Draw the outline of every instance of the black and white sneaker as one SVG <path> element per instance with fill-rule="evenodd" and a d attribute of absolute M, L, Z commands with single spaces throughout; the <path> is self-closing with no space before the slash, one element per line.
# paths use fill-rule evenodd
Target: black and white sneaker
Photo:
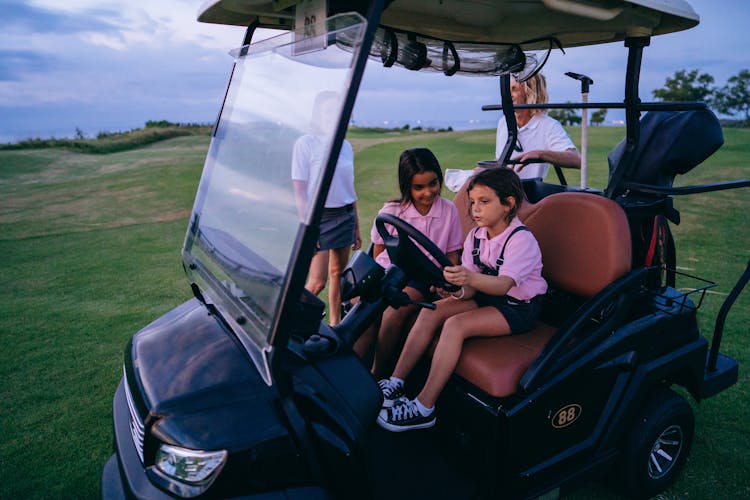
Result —
<path fill-rule="evenodd" d="M 404 385 L 395 383 L 389 379 L 382 379 L 377 383 L 383 395 L 383 401 L 382 408 L 389 408 L 393 406 L 395 402 L 400 400 L 405 399 Z"/>
<path fill-rule="evenodd" d="M 394 432 L 399 432 L 416 429 L 422 429 L 432 427 L 436 422 L 434 411 L 429 415 L 426 416 L 421 413 L 415 401 L 406 399 L 396 402 L 392 407 L 381 409 L 379 416 L 377 420 L 378 425 L 387 430 Z"/>

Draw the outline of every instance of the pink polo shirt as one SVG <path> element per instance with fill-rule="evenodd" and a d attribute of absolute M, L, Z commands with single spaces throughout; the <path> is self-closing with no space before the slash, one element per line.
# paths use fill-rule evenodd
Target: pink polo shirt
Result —
<path fill-rule="evenodd" d="M 518 231 L 508 242 L 504 255 L 504 262 L 500 269 L 499 275 L 510 277 L 516 284 L 508 291 L 507 295 L 519 300 L 528 300 L 547 291 L 547 283 L 541 275 L 542 269 L 542 255 L 538 244 L 531 231 Z M 472 255 L 474 234 L 480 240 L 479 247 L 479 257 L 481 262 L 495 270 L 497 259 L 507 238 L 515 228 L 522 225 L 520 221 L 516 216 L 511 222 L 506 230 L 493 238 L 488 240 L 486 228 L 482 227 L 470 231 L 464 243 L 462 258 L 462 266 L 477 273 L 482 271 L 474 264 Z"/>
<path fill-rule="evenodd" d="M 379 214 L 390 214 L 399 217 L 413 226 L 425 235 L 445 253 L 460 250 L 462 245 L 462 231 L 457 209 L 454 204 L 441 197 L 437 197 L 434 202 L 429 212 L 425 215 L 420 214 L 410 202 L 406 207 L 397 202 L 387 202 L 379 212 Z M 376 262 L 385 268 L 391 263 L 386 251 L 382 251 L 376 258 Z M 374 224 L 371 231 L 371 241 L 375 244 L 384 245 L 383 241 Z M 392 226 L 386 225 L 389 234 L 396 235 L 396 230 Z"/>

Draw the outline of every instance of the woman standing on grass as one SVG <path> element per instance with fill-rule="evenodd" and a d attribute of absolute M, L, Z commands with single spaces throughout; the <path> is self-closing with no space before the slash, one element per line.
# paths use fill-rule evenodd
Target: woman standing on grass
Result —
<path fill-rule="evenodd" d="M 351 144 L 345 139 L 342 144 L 320 224 L 320 232 L 315 255 L 312 259 L 305 288 L 317 296 L 322 291 L 330 277 L 328 293 L 329 321 L 332 326 L 341 321 L 341 303 L 340 276 L 349 258 L 350 248 L 357 251 L 361 246 L 361 241 L 354 183 L 354 156 Z M 301 136 L 294 145 L 292 161 L 292 177 L 295 196 L 300 217 L 303 221 L 309 208 L 308 203 L 317 191 L 317 184 L 331 138 L 332 128 L 336 123 L 339 96 L 336 92 L 326 91 L 317 95 L 313 105 L 313 125 L 314 133 Z"/>

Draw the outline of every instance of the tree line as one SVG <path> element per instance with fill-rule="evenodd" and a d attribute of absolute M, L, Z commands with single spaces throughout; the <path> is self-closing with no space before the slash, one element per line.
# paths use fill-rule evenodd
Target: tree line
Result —
<path fill-rule="evenodd" d="M 710 108 L 724 115 L 735 117 L 734 123 L 739 126 L 750 127 L 750 70 L 744 69 L 728 79 L 725 85 L 721 86 L 714 85 L 715 80 L 712 75 L 695 70 L 689 71 L 682 69 L 666 79 L 663 87 L 652 91 L 653 96 L 656 100 L 685 102 L 692 101 L 706 102 Z M 581 117 L 575 109 L 556 109 L 550 110 L 549 115 L 564 125 L 581 125 Z M 603 123 L 607 113 L 607 109 L 601 109 L 591 113 L 590 124 L 595 126 Z"/>

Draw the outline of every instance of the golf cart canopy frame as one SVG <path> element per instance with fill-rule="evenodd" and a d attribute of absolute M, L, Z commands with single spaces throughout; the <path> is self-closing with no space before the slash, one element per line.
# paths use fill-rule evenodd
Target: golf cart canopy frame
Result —
<path fill-rule="evenodd" d="M 527 40 L 557 38 L 564 47 L 572 47 L 621 41 L 627 37 L 659 35 L 689 29 L 698 24 L 700 18 L 685 0 L 537 0 L 502 0 L 491 2 L 476 0 L 445 0 L 438 2 L 419 2 L 400 0 L 387 0 L 382 2 L 383 10 L 378 22 L 384 27 L 452 42 L 469 41 L 473 43 L 515 44 Z M 200 9 L 198 18 L 200 22 L 242 26 L 254 24 L 264 27 L 288 30 L 294 29 L 296 1 L 264 0 L 249 2 L 239 2 L 235 0 L 209 0 Z M 363 15 L 367 14 L 369 3 L 365 0 L 352 1 L 328 0 L 329 15 L 345 11 L 357 11 Z"/>

